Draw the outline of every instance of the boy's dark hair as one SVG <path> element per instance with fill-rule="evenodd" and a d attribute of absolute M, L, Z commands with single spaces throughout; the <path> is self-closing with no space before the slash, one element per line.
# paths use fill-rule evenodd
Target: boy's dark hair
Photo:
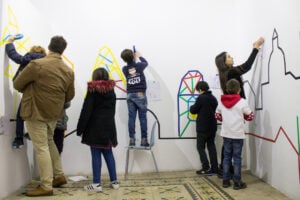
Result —
<path fill-rule="evenodd" d="M 121 58 L 128 64 L 132 62 L 133 62 L 134 58 L 134 54 L 132 50 L 128 49 L 124 49 L 121 54 Z"/>
<path fill-rule="evenodd" d="M 240 89 L 240 85 L 239 81 L 238 81 L 235 79 L 229 79 L 231 80 L 227 81 L 226 85 L 226 89 L 228 94 L 238 94 L 238 93 Z"/>
<path fill-rule="evenodd" d="M 109 75 L 106 69 L 102 68 L 98 68 L 93 71 L 92 79 L 93 81 L 96 80 L 109 80 Z"/>
<path fill-rule="evenodd" d="M 209 90 L 209 86 L 207 82 L 203 81 L 199 81 L 196 85 L 196 90 L 199 91 L 201 90 L 206 92 L 207 91 Z"/>
<path fill-rule="evenodd" d="M 52 37 L 49 45 L 48 48 L 51 52 L 53 52 L 61 54 L 63 53 L 67 45 L 67 43 L 65 39 L 61 36 L 56 36 Z"/>

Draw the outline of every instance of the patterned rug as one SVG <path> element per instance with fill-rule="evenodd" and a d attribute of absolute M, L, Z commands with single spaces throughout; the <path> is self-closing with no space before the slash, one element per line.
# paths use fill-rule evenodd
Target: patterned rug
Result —
<path fill-rule="evenodd" d="M 44 197 L 41 199 L 70 200 L 74 200 L 78 199 L 83 200 L 129 200 L 232 200 L 233 198 L 221 189 L 220 186 L 211 181 L 209 177 L 200 176 L 196 175 L 194 171 L 186 171 L 184 172 L 166 172 L 158 174 L 156 173 L 139 174 L 129 175 L 127 180 L 120 180 L 120 187 L 117 191 L 111 188 L 109 180 L 107 176 L 102 177 L 102 181 L 103 191 L 99 193 L 91 192 L 87 192 L 82 189 L 84 185 L 91 183 L 91 177 L 87 178 L 90 180 L 77 182 L 70 181 L 62 188 L 54 189 L 54 196 L 48 197 Z M 6 199 L 15 200 L 19 200 L 30 199 L 27 197 L 22 194 L 25 190 L 34 188 L 38 185 L 38 181 L 32 181 L 24 188 L 23 188 L 12 196 Z"/>

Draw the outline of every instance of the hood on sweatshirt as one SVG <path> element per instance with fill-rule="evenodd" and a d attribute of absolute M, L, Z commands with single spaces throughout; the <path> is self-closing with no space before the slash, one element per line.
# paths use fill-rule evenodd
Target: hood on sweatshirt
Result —
<path fill-rule="evenodd" d="M 94 92 L 105 93 L 110 91 L 114 89 L 115 83 L 115 81 L 111 80 L 98 80 L 94 81 L 88 82 L 88 89 L 90 92 Z"/>
<path fill-rule="evenodd" d="M 237 102 L 238 103 L 241 98 L 239 94 L 224 94 L 226 95 L 222 95 L 221 98 L 221 102 L 226 108 L 230 108 L 234 106 Z"/>

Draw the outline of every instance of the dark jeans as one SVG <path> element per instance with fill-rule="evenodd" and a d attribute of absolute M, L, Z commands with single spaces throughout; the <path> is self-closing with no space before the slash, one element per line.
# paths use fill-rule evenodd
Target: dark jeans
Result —
<path fill-rule="evenodd" d="M 210 169 L 215 172 L 219 171 L 218 170 L 218 166 L 217 155 L 215 144 L 215 137 L 216 133 L 203 133 L 197 132 L 197 149 L 199 153 L 201 162 L 202 164 L 202 168 L 206 170 Z M 207 145 L 208 153 L 209 153 L 210 165 L 207 157 L 207 155 L 205 149 Z"/>
<path fill-rule="evenodd" d="M 141 137 L 143 138 L 147 138 L 147 114 L 146 116 L 147 110 L 147 98 L 145 94 L 146 93 L 139 92 L 137 93 L 128 93 L 127 96 L 128 113 L 129 113 L 128 125 L 129 133 L 130 138 L 135 138 L 135 127 L 136 115 L 138 111 L 140 124 L 141 130 Z"/>
<path fill-rule="evenodd" d="M 23 139 L 24 131 L 24 120 L 21 118 L 20 113 L 21 108 L 21 104 L 20 102 L 18 109 L 16 117 L 16 137 L 22 139 Z"/>
<path fill-rule="evenodd" d="M 101 183 L 101 169 L 102 165 L 101 154 L 103 154 L 104 158 L 108 168 L 110 179 L 110 181 L 116 181 L 117 179 L 116 171 L 115 162 L 112 150 L 110 147 L 110 149 L 106 149 L 90 147 L 91 151 L 92 159 L 93 180 L 93 183 Z"/>
<path fill-rule="evenodd" d="M 53 138 L 59 153 L 60 154 L 61 154 L 63 150 L 64 138 L 64 134 L 65 130 L 55 128 L 57 129 L 54 130 L 54 134 Z"/>
<path fill-rule="evenodd" d="M 244 139 L 237 139 L 225 138 L 224 136 L 223 140 L 224 150 L 223 170 L 223 180 L 227 180 L 231 179 L 231 176 L 230 169 L 232 158 L 233 160 L 233 166 L 234 170 L 233 179 L 234 182 L 239 182 L 241 179 L 241 169 L 242 157 L 241 157 Z"/>
<path fill-rule="evenodd" d="M 223 170 L 223 166 L 224 154 L 224 145 L 222 145 L 221 160 L 220 169 Z M 232 175 L 234 172 L 233 165 L 232 167 L 232 163 L 231 161 L 230 172 Z"/>

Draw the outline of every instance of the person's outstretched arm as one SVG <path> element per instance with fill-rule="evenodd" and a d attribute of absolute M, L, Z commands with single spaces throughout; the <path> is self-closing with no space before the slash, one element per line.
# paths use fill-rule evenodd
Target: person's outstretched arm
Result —
<path fill-rule="evenodd" d="M 19 54 L 16 50 L 13 41 L 14 43 L 14 36 L 11 36 L 8 40 L 8 42 L 5 47 L 5 50 L 9 58 L 18 64 L 21 64 L 23 60 L 23 56 Z"/>
<path fill-rule="evenodd" d="M 140 52 L 136 51 L 135 54 L 135 60 L 137 61 L 139 58 L 140 62 L 138 64 L 140 68 L 142 68 L 143 71 L 148 65 L 148 64 L 147 60 L 143 57 L 142 56 Z"/>
<path fill-rule="evenodd" d="M 236 75 L 240 76 L 248 72 L 251 68 L 254 62 L 260 47 L 264 42 L 264 40 L 261 36 L 258 40 L 253 43 L 253 49 L 251 53 L 246 62 L 239 66 L 233 68 L 231 73 L 235 73 Z"/>

